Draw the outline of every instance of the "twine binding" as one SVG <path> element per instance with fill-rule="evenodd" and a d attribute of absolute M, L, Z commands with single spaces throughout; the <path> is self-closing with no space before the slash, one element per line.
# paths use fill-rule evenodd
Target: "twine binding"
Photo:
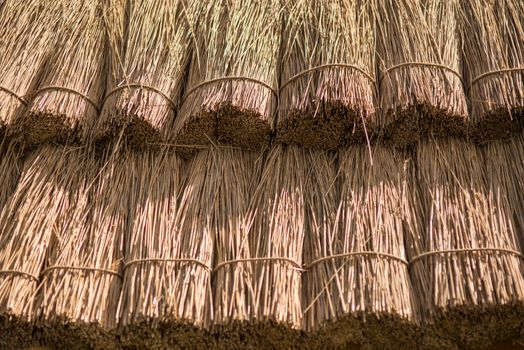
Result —
<path fill-rule="evenodd" d="M 51 266 L 43 270 L 40 275 L 43 276 L 48 273 L 49 273 L 54 270 L 74 270 L 78 271 L 97 272 L 109 274 L 113 275 L 117 277 L 122 278 L 122 275 L 117 272 L 117 271 L 106 269 L 91 267 L 85 267 L 65 266 L 58 265 L 54 266 Z"/>
<path fill-rule="evenodd" d="M 0 91 L 2 91 L 17 99 L 21 103 L 25 106 L 27 106 L 29 102 L 23 97 L 18 95 L 17 93 L 5 87 L 1 86 L 0 87 Z"/>
<path fill-rule="evenodd" d="M 259 257 L 257 258 L 248 258 L 228 260 L 220 263 L 215 266 L 213 270 L 214 273 L 221 268 L 227 265 L 237 264 L 242 263 L 259 262 L 274 261 L 278 261 L 285 262 L 291 265 L 293 269 L 297 270 L 302 272 L 305 271 L 299 263 L 289 258 L 283 257 Z"/>
<path fill-rule="evenodd" d="M 375 86 L 375 78 L 363 69 L 355 65 L 350 64 L 336 63 L 332 63 L 330 64 L 326 64 L 313 67 L 303 71 L 295 75 L 290 78 L 284 83 L 280 86 L 280 91 L 284 89 L 288 85 L 295 80 L 307 74 L 312 72 L 329 68 L 345 68 L 356 71 L 360 73 L 365 77 Z"/>
<path fill-rule="evenodd" d="M 278 99 L 278 93 L 274 90 L 272 86 L 260 80 L 252 78 L 239 76 L 225 76 L 227 77 L 222 77 L 205 81 L 198 84 L 191 88 L 185 95 L 183 101 L 185 101 L 188 97 L 190 95 L 200 88 L 204 86 L 218 82 L 225 81 L 246 81 L 255 83 L 260 85 L 266 88 Z"/>
<path fill-rule="evenodd" d="M 416 256 L 409 261 L 410 265 L 412 265 L 416 262 L 420 260 L 429 256 L 436 255 L 454 254 L 467 253 L 494 253 L 498 252 L 513 255 L 523 260 L 524 260 L 524 256 L 519 252 L 515 250 L 503 248 L 489 247 L 484 248 L 472 248 L 456 249 L 442 250 L 427 252 L 421 254 Z"/>
<path fill-rule="evenodd" d="M 445 70 L 455 75 L 459 80 L 464 87 L 465 85 L 461 75 L 455 70 L 445 65 L 440 64 L 436 63 L 422 62 L 417 62 L 413 61 L 411 62 L 406 62 L 392 66 L 383 71 L 383 74 L 379 81 L 378 85 L 380 86 L 385 78 L 393 71 L 402 68 L 407 67 L 407 68 L 411 67 L 415 67 L 438 68 Z"/>
<path fill-rule="evenodd" d="M 128 267 L 132 265 L 145 263 L 152 262 L 158 262 L 162 263 L 171 262 L 184 262 L 193 263 L 202 267 L 209 271 L 212 271 L 211 267 L 206 264 L 203 262 L 197 259 L 187 258 L 148 258 L 144 259 L 141 259 L 131 260 L 125 263 L 123 268 L 124 270 L 128 268 Z"/>
<path fill-rule="evenodd" d="M 0 275 L 5 274 L 17 275 L 21 275 L 29 278 L 33 280 L 37 283 L 39 282 L 39 277 L 32 274 L 26 272 L 14 270 L 0 270 Z"/>
<path fill-rule="evenodd" d="M 99 114 L 100 110 L 97 103 L 93 101 L 90 97 L 78 91 L 69 88 L 58 86 L 46 86 L 27 94 L 30 95 L 34 95 L 32 96 L 39 94 L 39 93 L 51 90 L 61 91 L 73 94 L 81 97 L 82 98 L 92 106 L 96 111 Z"/>
<path fill-rule="evenodd" d="M 513 68 L 508 68 L 490 71 L 481 74 L 473 79 L 470 84 L 468 90 L 468 94 L 472 87 L 480 81 L 490 76 L 495 75 L 502 75 L 507 73 L 518 72 L 523 72 L 524 74 L 524 67 L 517 67 Z"/>
<path fill-rule="evenodd" d="M 128 89 L 133 89 L 133 88 L 151 91 L 156 93 L 162 97 L 173 111 L 176 111 L 176 105 L 174 101 L 166 94 L 160 90 L 154 87 L 146 85 L 134 83 L 130 84 L 127 84 L 119 86 L 113 89 L 106 94 L 103 104 L 108 100 L 110 96 L 121 90 Z"/>
<path fill-rule="evenodd" d="M 357 252 L 353 252 L 337 254 L 323 257 L 315 260 L 308 264 L 304 265 L 304 269 L 309 270 L 316 265 L 326 261 L 334 259 L 355 257 L 364 256 L 372 256 L 378 258 L 389 259 L 394 260 L 403 264 L 407 266 L 409 263 L 404 259 L 391 254 L 379 252 L 367 251 L 359 251 Z"/>

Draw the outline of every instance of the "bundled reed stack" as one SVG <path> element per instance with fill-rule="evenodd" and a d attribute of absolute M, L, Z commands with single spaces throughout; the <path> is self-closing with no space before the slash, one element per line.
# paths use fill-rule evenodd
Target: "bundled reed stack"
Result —
<path fill-rule="evenodd" d="M 351 141 L 361 141 L 374 121 L 376 96 L 375 91 L 375 35 L 374 0 L 343 0 L 329 1 L 285 0 L 286 23 L 283 38 L 282 81 L 279 104 L 277 134 L 277 138 L 280 142 L 299 144 L 314 148 L 335 149 Z"/>
<path fill-rule="evenodd" d="M 184 85 L 184 80 L 190 56 L 190 45 L 194 23 L 196 0 L 170 0 L 166 1 L 142 0 L 128 2 L 118 0 L 108 2 L 105 8 L 106 20 L 109 34 L 111 74 L 101 115 L 94 125 L 94 140 L 102 141 L 116 137 L 123 131 L 127 140 L 135 147 L 142 148 L 148 144 L 165 141 L 167 132 L 172 125 Z"/>
<path fill-rule="evenodd" d="M 14 192 L 18 183 L 22 170 L 24 157 L 23 153 L 16 144 L 11 143 L 4 145 L 0 143 L 0 212 L 12 193 Z"/>
<path fill-rule="evenodd" d="M 168 154 L 146 154 L 136 157 L 131 164 L 138 191 L 134 197 L 137 204 L 135 220 L 126 247 L 124 287 L 118 311 L 124 331 L 122 339 L 124 346 L 171 348 L 205 348 L 207 345 L 203 330 L 209 326 L 212 314 L 211 295 L 211 263 L 213 243 L 211 218 L 214 201 L 214 190 L 213 153 L 203 150 L 191 162 L 182 189 L 179 183 L 181 162 L 177 156 Z M 181 198 L 177 206 L 177 197 Z"/>
<path fill-rule="evenodd" d="M 476 137 L 479 142 L 505 137 L 522 128 L 524 115 L 524 40 L 524 3 L 520 1 L 506 0 L 496 1 L 492 0 L 488 1 L 475 0 L 471 1 L 460 0 L 463 15 L 462 22 L 462 33 L 464 45 L 464 53 L 468 78 L 468 89 L 472 107 L 471 116 L 476 128 Z"/>
<path fill-rule="evenodd" d="M 217 249 L 218 260 L 215 266 L 215 286 L 227 289 L 216 294 L 217 308 L 217 324 L 221 324 L 219 339 L 219 348 L 231 348 L 230 339 L 246 348 L 288 349 L 297 347 L 302 327 L 301 280 L 302 249 L 305 227 L 305 217 L 304 196 L 307 168 L 309 164 L 308 151 L 293 147 L 289 148 L 278 146 L 270 151 L 261 174 L 260 181 L 253 193 L 247 213 L 236 225 L 242 232 L 229 234 L 239 235 L 235 246 L 228 247 L 229 252 L 222 247 Z M 231 260 L 221 261 L 226 253 L 231 255 Z M 233 299 L 226 301 L 226 290 Z M 228 286 L 224 286 L 228 279 L 234 279 Z M 218 243 L 223 244 L 222 236 Z M 235 243 L 230 237 L 229 243 Z M 231 318 L 227 321 L 228 313 Z"/>
<path fill-rule="evenodd" d="M 278 75 L 281 39 L 282 11 L 281 0 L 258 1 L 254 0 L 221 0 L 208 2 L 203 5 L 201 19 L 196 29 L 194 50 L 190 68 L 187 87 L 181 109 L 175 121 L 175 139 L 177 144 L 208 144 L 210 139 L 217 139 L 221 142 L 249 148 L 254 148 L 267 142 L 270 131 L 274 124 L 276 115 Z"/>
<path fill-rule="evenodd" d="M 317 159 L 318 169 L 314 170 L 316 182 L 309 192 L 317 191 L 308 207 L 315 213 L 307 220 L 312 223 L 308 236 L 305 252 L 306 264 L 305 323 L 308 330 L 317 331 L 326 342 L 332 342 L 331 347 L 343 347 L 350 343 L 362 343 L 373 348 L 415 348 L 416 318 L 403 238 L 404 215 L 403 210 L 406 187 L 406 175 L 410 164 L 401 154 L 379 146 L 373 149 L 372 155 L 366 147 L 355 146 L 340 152 L 340 200 L 334 193 L 333 183 L 337 173 L 332 161 Z"/>
<path fill-rule="evenodd" d="M 461 76 L 460 45 L 457 16 L 459 6 L 457 0 L 389 0 L 378 2 L 377 47 L 380 73 L 378 82 L 379 86 L 381 112 L 378 117 L 378 123 L 384 134 L 384 138 L 394 145 L 399 146 L 412 145 L 426 133 L 448 136 L 462 135 L 466 131 L 467 105 Z"/>
<path fill-rule="evenodd" d="M 25 163 L 18 187 L 4 207 L 0 216 L 0 325 L 0 346 L 5 349 L 19 349 L 31 343 L 32 323 L 34 319 L 33 298 L 40 280 L 40 272 L 45 260 L 47 249 L 53 235 L 64 230 L 69 225 L 70 213 L 77 203 L 76 190 L 80 187 L 85 170 L 81 150 L 68 147 L 44 147 L 29 156 Z"/>
<path fill-rule="evenodd" d="M 524 295 L 524 263 L 521 249 L 512 221 L 509 201 L 502 188 L 504 176 L 501 171 L 490 168 L 487 176 L 479 149 L 462 141 L 452 140 L 429 141 L 418 147 L 419 178 L 421 185 L 421 196 L 425 229 L 408 236 L 411 273 L 414 288 L 418 297 L 421 315 L 426 324 L 439 328 L 454 339 L 461 347 L 478 349 L 489 346 L 493 342 L 515 336 L 521 326 Z"/>
<path fill-rule="evenodd" d="M 54 1 L 36 0 L 12 0 L 3 2 L 0 11 L 0 50 L 2 54 L 0 58 L 0 138 L 6 126 L 11 124 L 22 115 L 29 101 L 26 95 L 36 89 L 41 77 L 42 70 L 50 49 L 54 43 L 54 32 L 57 27 L 60 16 L 60 8 Z"/>
<path fill-rule="evenodd" d="M 101 8 L 102 0 L 91 1 L 79 0 L 72 1 L 58 1 L 56 6 L 67 8 L 63 12 L 60 25 L 56 33 L 56 45 L 50 53 L 48 63 L 42 73 L 42 79 L 36 90 L 31 92 L 32 102 L 29 107 L 27 115 L 23 116 L 16 127 L 23 138 L 23 142 L 30 145 L 35 145 L 49 142 L 71 140 L 79 136 L 78 130 L 86 123 L 87 118 L 94 118 L 98 115 L 105 82 L 105 57 L 106 43 Z"/>
<path fill-rule="evenodd" d="M 97 164 L 91 151 L 85 155 L 89 167 L 83 173 L 84 182 L 77 198 L 73 213 L 69 218 L 69 224 L 62 230 L 57 230 L 46 257 L 46 262 L 42 275 L 42 280 L 34 306 L 41 343 L 56 348 L 77 348 L 110 349 L 116 347 L 115 331 L 117 324 L 116 313 L 121 290 L 121 266 L 123 258 L 123 246 L 124 234 L 129 227 L 129 200 L 132 189 L 130 185 L 132 177 L 127 166 L 130 156 L 126 153 L 115 153 L 103 161 L 101 172 L 97 175 Z"/>

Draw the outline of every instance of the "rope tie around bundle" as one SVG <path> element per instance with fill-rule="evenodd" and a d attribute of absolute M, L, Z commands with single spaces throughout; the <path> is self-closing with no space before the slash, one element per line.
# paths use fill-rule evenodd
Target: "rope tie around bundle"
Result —
<path fill-rule="evenodd" d="M 37 283 L 40 281 L 38 276 L 22 271 L 16 270 L 0 270 L 0 275 L 18 275 L 30 278 L 31 279 L 35 282 Z"/>
<path fill-rule="evenodd" d="M 288 263 L 292 269 L 302 272 L 307 271 L 298 262 L 292 259 L 284 257 L 259 257 L 257 258 L 251 258 L 235 259 L 222 262 L 216 265 L 212 272 L 215 272 L 224 266 L 244 263 L 248 263 L 255 262 L 253 263 L 264 262 L 275 261 Z"/>
<path fill-rule="evenodd" d="M 324 257 L 315 260 L 303 266 L 305 270 L 311 270 L 314 266 L 327 261 L 336 259 L 351 258 L 365 257 L 367 256 L 376 258 L 381 259 L 387 259 L 399 262 L 407 266 L 409 262 L 402 258 L 391 254 L 381 252 L 365 251 L 359 251 L 357 252 L 353 252 L 337 254 Z"/>
<path fill-rule="evenodd" d="M 503 253 L 516 256 L 524 261 L 524 255 L 516 250 L 503 248 L 491 247 L 487 247 L 483 248 L 472 248 L 456 249 L 442 250 L 426 252 L 416 256 L 409 261 L 409 264 L 412 265 L 418 261 L 427 257 L 435 255 L 445 255 L 460 254 L 481 253 L 485 254 L 486 253 Z"/>
<path fill-rule="evenodd" d="M 69 266 L 55 265 L 57 266 L 51 266 L 43 270 L 40 275 L 41 278 L 47 274 L 53 272 L 51 271 L 59 270 L 68 271 L 91 272 L 96 272 L 113 275 L 121 279 L 123 277 L 122 276 L 118 271 L 107 269 L 92 267 Z"/>
<path fill-rule="evenodd" d="M 453 69 L 445 65 L 436 63 L 426 62 L 417 62 L 414 61 L 410 62 L 406 62 L 392 66 L 384 70 L 382 76 L 379 81 L 378 86 L 380 87 L 384 79 L 392 72 L 399 69 L 410 68 L 414 67 L 431 68 L 435 68 L 444 70 L 449 72 L 455 75 L 459 80 L 463 86 L 465 86 L 464 82 L 460 73 Z"/>
<path fill-rule="evenodd" d="M 61 86 L 47 86 L 40 88 L 26 95 L 27 96 L 35 96 L 43 92 L 48 91 L 59 91 L 68 93 L 79 96 L 80 97 L 90 104 L 95 110 L 97 114 L 100 113 L 100 109 L 97 103 L 94 101 L 88 96 L 83 93 L 76 90 Z"/>
<path fill-rule="evenodd" d="M 467 90 L 467 94 L 469 94 L 474 85 L 475 85 L 485 78 L 495 75 L 504 75 L 508 73 L 515 73 L 520 72 L 524 73 L 524 67 L 516 67 L 514 68 L 507 68 L 496 70 L 489 71 L 479 75 L 472 80 Z"/>
<path fill-rule="evenodd" d="M 16 99 L 25 106 L 26 106 L 29 104 L 28 100 L 24 98 L 25 97 L 19 95 L 15 92 L 5 87 L 1 86 L 0 87 L 0 91 L 2 91 L 6 93 L 12 97 Z"/>
<path fill-rule="evenodd" d="M 114 94 L 122 90 L 129 89 L 127 90 L 133 89 L 137 89 L 150 91 L 155 93 L 161 96 L 167 103 L 172 110 L 176 112 L 176 105 L 174 101 L 165 93 L 158 89 L 152 86 L 142 84 L 134 83 L 130 83 L 132 84 L 127 84 L 119 86 L 113 89 L 106 94 L 103 104 Z"/>
<path fill-rule="evenodd" d="M 188 95 L 189 96 L 200 88 L 209 85 L 220 82 L 229 81 L 245 81 L 255 83 L 260 85 L 264 87 L 270 91 L 278 99 L 278 94 L 276 90 L 269 84 L 261 80 L 248 77 L 240 76 L 224 76 L 226 77 L 221 77 L 204 81 L 196 85 L 190 89 L 185 95 L 183 102 L 187 99 Z"/>
<path fill-rule="evenodd" d="M 171 263 L 169 262 L 176 263 L 192 263 L 201 267 L 209 271 L 212 271 L 211 267 L 205 263 L 197 259 L 189 258 L 147 258 L 143 259 L 139 259 L 131 260 L 125 263 L 122 270 L 126 270 L 129 266 L 148 263 Z"/>

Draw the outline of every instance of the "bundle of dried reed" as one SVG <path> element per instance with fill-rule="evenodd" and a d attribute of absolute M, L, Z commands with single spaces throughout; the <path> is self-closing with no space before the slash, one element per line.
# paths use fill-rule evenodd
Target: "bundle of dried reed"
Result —
<path fill-rule="evenodd" d="M 36 88 L 40 79 L 42 70 L 50 49 L 55 44 L 54 33 L 59 21 L 61 10 L 56 1 L 36 0 L 12 0 L 4 2 L 0 10 L 0 50 L 1 54 L 0 59 L 0 132 L 6 125 L 10 124 L 22 115 L 29 101 L 25 96 Z"/>
<path fill-rule="evenodd" d="M 270 151 L 259 182 L 255 190 L 246 214 L 235 219 L 238 232 L 237 247 L 230 247 L 231 260 L 219 261 L 214 269 L 216 275 L 215 284 L 223 286 L 228 275 L 237 280 L 227 287 L 232 299 L 228 302 L 220 292 L 216 295 L 219 299 L 217 324 L 223 325 L 220 329 L 219 348 L 231 348 L 231 342 L 247 348 L 277 348 L 288 349 L 297 347 L 302 326 L 301 285 L 302 248 L 305 222 L 304 195 L 307 168 L 309 164 L 308 151 L 294 147 L 286 148 L 279 145 Z M 224 257 L 224 250 L 222 246 L 220 256 Z M 228 239 L 231 244 L 236 240 Z M 221 237 L 219 245 L 224 241 Z"/>
<path fill-rule="evenodd" d="M 380 71 L 379 82 L 380 104 L 381 112 L 378 117 L 378 124 L 383 129 L 384 137 L 394 144 L 399 146 L 412 145 L 427 132 L 445 135 L 461 135 L 466 131 L 467 104 L 462 84 L 459 35 L 457 26 L 458 0 L 389 0 L 378 2 L 377 47 Z"/>
<path fill-rule="evenodd" d="M 418 147 L 418 163 L 424 226 L 424 230 L 407 236 L 408 241 L 412 280 L 418 297 L 422 319 L 427 323 L 433 324 L 451 336 L 461 346 L 468 348 L 483 348 L 498 340 L 516 336 L 521 325 L 524 296 L 524 259 L 511 217 L 511 205 L 504 193 L 503 184 L 507 175 L 491 166 L 486 170 L 480 150 L 464 141 L 450 140 L 428 141 Z"/>
<path fill-rule="evenodd" d="M 133 160 L 131 172 L 136 178 L 138 191 L 134 197 L 137 204 L 136 215 L 126 248 L 124 290 L 118 311 L 124 331 L 122 338 L 124 346 L 144 345 L 165 348 L 206 348 L 206 339 L 203 330 L 209 326 L 212 314 L 211 297 L 211 257 L 213 247 L 211 215 L 214 195 L 213 155 L 211 151 L 202 151 L 192 160 L 182 190 L 178 184 L 181 163 L 177 156 L 145 154 Z M 181 200 L 177 206 L 177 195 Z"/>
<path fill-rule="evenodd" d="M 83 173 L 83 187 L 79 188 L 74 212 L 68 219 L 68 225 L 61 229 L 56 230 L 47 255 L 45 267 L 42 273 L 42 281 L 34 305 L 38 326 L 39 336 L 41 343 L 57 348 L 79 348 L 108 349 L 117 347 L 115 334 L 117 323 L 116 312 L 121 290 L 121 265 L 123 257 L 123 243 L 125 230 L 129 228 L 128 224 L 130 211 L 129 200 L 132 189 L 130 185 L 132 176 L 128 171 L 129 154 L 122 152 L 115 158 L 109 156 L 102 165 L 102 171 L 96 176 L 97 164 L 90 150 L 85 156 L 85 162 L 90 165 Z"/>
<path fill-rule="evenodd" d="M 22 150 L 15 143 L 9 143 L 5 146 L 0 140 L 0 212 L 4 205 L 8 200 L 10 196 L 15 190 L 19 180 L 22 171 L 24 160 L 24 155 Z"/>
<path fill-rule="evenodd" d="M 0 216 L 0 320 L 2 324 L 0 338 L 1 347 L 19 349 L 31 341 L 31 324 L 34 319 L 33 299 L 40 279 L 40 275 L 49 243 L 53 235 L 64 230 L 69 224 L 70 213 L 77 202 L 77 190 L 80 186 L 85 169 L 82 156 L 82 150 L 68 147 L 46 147 L 35 152 L 26 160 L 18 187 L 4 207 Z"/>
<path fill-rule="evenodd" d="M 334 186 L 336 171 L 332 160 L 325 156 L 319 156 L 315 164 L 315 181 L 308 192 L 310 199 L 308 208 L 313 216 L 306 221 L 311 222 L 304 255 L 306 263 L 305 325 L 308 330 L 320 330 L 319 334 L 332 342 L 331 346 L 357 342 L 376 348 L 415 348 L 416 319 L 403 238 L 403 203 L 406 189 L 406 173 L 409 164 L 401 154 L 379 146 L 373 149 L 372 155 L 367 148 L 356 146 L 340 152 L 340 201 L 336 197 Z"/>
<path fill-rule="evenodd" d="M 207 144 L 210 139 L 217 138 L 220 142 L 247 147 L 256 147 L 266 142 L 275 120 L 276 113 L 278 74 L 281 34 L 282 14 L 281 0 L 258 1 L 254 0 L 219 0 L 205 3 L 200 10 L 202 14 L 195 35 L 195 47 L 190 68 L 187 87 L 183 103 L 174 125 L 176 142 L 183 144 Z"/>
<path fill-rule="evenodd" d="M 170 0 L 166 1 L 144 0 L 131 1 L 127 3 L 122 0 L 108 1 L 105 12 L 109 35 L 112 75 L 107 88 L 103 110 L 94 127 L 94 140 L 112 139 L 124 129 L 126 138 L 132 145 L 141 148 L 147 144 L 165 141 L 166 133 L 172 124 L 180 99 L 190 55 L 190 42 L 195 8 L 198 1 L 192 0 Z M 126 10 L 129 17 L 127 25 L 125 20 Z"/>
<path fill-rule="evenodd" d="M 283 38 L 283 67 L 280 94 L 277 133 L 277 139 L 285 143 L 294 143 L 316 148 L 334 149 L 348 142 L 350 138 L 360 140 L 374 120 L 376 95 L 375 82 L 375 21 L 373 9 L 374 0 L 343 0 L 329 1 L 285 0 L 286 23 Z"/>
<path fill-rule="evenodd" d="M 55 34 L 57 38 L 56 46 L 50 54 L 48 63 L 36 91 L 30 92 L 33 100 L 29 108 L 29 112 L 21 118 L 15 127 L 23 137 L 23 141 L 27 144 L 33 145 L 55 141 L 69 140 L 79 136 L 78 129 L 82 128 L 87 119 L 97 118 L 105 84 L 105 59 L 106 43 L 101 8 L 102 0 L 89 1 L 81 0 L 65 1 L 57 1 L 58 5 L 67 9 L 63 11 L 60 25 Z"/>
<path fill-rule="evenodd" d="M 461 22 L 465 59 L 468 78 L 468 88 L 472 106 L 471 116 L 476 128 L 476 137 L 478 141 L 483 142 L 487 140 L 504 137 L 522 128 L 524 117 L 524 2 L 509 0 L 491 0 L 487 1 L 479 0 L 461 0 L 461 5 L 463 17 Z"/>

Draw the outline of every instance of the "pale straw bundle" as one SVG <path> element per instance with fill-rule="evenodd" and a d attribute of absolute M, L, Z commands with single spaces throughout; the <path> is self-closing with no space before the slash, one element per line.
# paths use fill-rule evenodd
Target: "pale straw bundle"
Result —
<path fill-rule="evenodd" d="M 315 148 L 335 149 L 350 141 L 360 140 L 374 122 L 376 94 L 375 83 L 375 33 L 374 0 L 321 0 L 317 1 L 299 0 L 285 0 L 286 23 L 283 38 L 282 81 L 280 93 L 277 134 L 277 139 L 282 142 L 299 144 Z"/>
<path fill-rule="evenodd" d="M 281 0 L 260 1 L 256 0 L 220 0 L 207 2 L 202 5 L 200 18 L 195 35 L 195 45 L 184 100 L 174 125 L 176 142 L 180 144 L 204 144 L 216 138 L 221 142 L 253 148 L 267 142 L 270 130 L 275 121 L 277 102 L 277 91 L 281 37 L 282 15 Z"/>
<path fill-rule="evenodd" d="M 478 141 L 483 142 L 490 139 L 504 137 L 522 128 L 524 112 L 524 2 L 517 0 L 461 0 L 462 14 L 462 33 L 464 45 L 464 53 L 468 77 L 468 88 L 472 106 L 471 117 L 476 127 L 476 136 Z"/>
<path fill-rule="evenodd" d="M 62 14 L 60 25 L 55 34 L 57 42 L 50 53 L 48 62 L 36 91 L 31 92 L 32 102 L 29 107 L 28 114 L 21 118 L 16 128 L 22 136 L 25 143 L 32 145 L 55 141 L 61 141 L 73 139 L 79 136 L 78 132 L 88 120 L 94 118 L 98 115 L 105 84 L 105 67 L 106 39 L 102 16 L 102 0 L 89 1 L 85 0 L 61 0 L 55 2 L 65 8 Z"/>
<path fill-rule="evenodd" d="M 158 152 L 146 152 L 134 155 L 130 160 L 127 171 L 132 174 L 134 191 L 133 199 L 134 203 L 133 224 L 126 237 L 123 288 L 118 310 L 122 331 L 121 341 L 123 345 L 135 348 L 169 348 L 169 342 L 176 346 L 183 346 L 181 341 L 189 342 L 190 334 L 180 334 L 187 339 L 167 339 L 168 329 L 171 328 L 176 331 L 191 332 L 193 326 L 203 326 L 202 314 L 189 314 L 193 308 L 202 308 L 206 295 L 197 284 L 194 288 L 183 284 L 192 280 L 191 274 L 197 273 L 196 280 L 201 277 L 205 280 L 209 272 L 201 268 L 209 264 L 200 265 L 189 259 L 184 260 L 183 255 L 189 249 L 195 249 L 189 245 L 182 245 L 183 240 L 178 224 L 179 217 L 177 199 L 181 192 L 183 163 L 180 158 L 168 150 L 163 150 Z"/>
<path fill-rule="evenodd" d="M 302 249 L 305 229 L 305 218 L 304 195 L 307 169 L 309 162 L 308 151 L 294 147 L 286 148 L 277 145 L 269 153 L 261 174 L 261 178 L 253 194 L 248 211 L 243 220 L 241 237 L 246 240 L 246 249 L 238 251 L 235 258 L 227 262 L 223 262 L 215 266 L 216 275 L 220 276 L 220 269 L 232 271 L 244 271 L 236 274 L 237 278 L 243 278 L 242 287 L 231 291 L 233 296 L 247 298 L 245 309 L 249 315 L 242 316 L 231 311 L 238 321 L 247 320 L 240 323 L 240 327 L 235 327 L 239 322 L 231 322 L 230 332 L 224 332 L 221 340 L 228 340 L 230 336 L 239 341 L 242 347 L 251 348 L 274 348 L 289 349 L 297 346 L 302 327 L 301 282 Z M 230 348 L 231 344 L 222 341 L 222 348 Z M 230 308 L 239 305 L 238 303 L 230 303 Z M 220 310 L 222 319 L 225 311 Z"/>
<path fill-rule="evenodd" d="M 24 160 L 24 152 L 14 143 L 3 144 L 0 141 L 0 212 L 8 200 L 11 194 L 15 191 L 22 171 Z"/>
<path fill-rule="evenodd" d="M 125 264 L 125 290 L 121 300 L 119 312 L 124 330 L 123 345 L 128 346 L 147 343 L 162 348 L 207 348 L 204 330 L 209 327 L 212 316 L 211 271 L 213 243 L 211 218 L 214 193 L 214 180 L 212 152 L 203 150 L 189 164 L 187 174 L 181 188 L 176 183 L 181 164 L 176 156 L 171 155 L 162 160 L 156 156 L 144 157 L 141 162 L 147 162 L 145 170 L 137 160 L 133 171 L 141 182 L 140 189 L 143 194 L 136 196 L 138 205 L 130 243 L 134 245 L 134 252 L 128 251 Z M 140 258 L 161 260 L 138 262 Z M 150 339 L 140 339 L 145 333 Z M 144 171 L 149 171 L 149 175 L 139 173 Z M 157 167 L 156 173 L 149 169 Z M 179 196 L 178 205 L 175 199 Z"/>
<path fill-rule="evenodd" d="M 98 140 L 116 137 L 124 128 L 126 137 L 133 146 L 141 148 L 150 143 L 158 143 L 164 141 L 174 119 L 184 85 L 184 79 L 189 62 L 193 12 L 196 6 L 194 0 L 138 0 L 129 2 L 127 11 L 124 1 L 109 1 L 105 9 L 107 25 L 117 27 L 109 29 L 112 77 L 107 89 L 103 110 L 94 127 L 94 139 Z M 124 30 L 126 10 L 129 17 Z"/>
<path fill-rule="evenodd" d="M 445 135 L 461 135 L 466 131 L 467 105 L 462 82 L 462 73 L 458 24 L 458 0 L 387 0 L 378 2 L 377 47 L 380 73 L 379 78 L 380 107 L 381 111 L 378 118 L 378 123 L 385 133 L 384 137 L 397 146 L 412 145 L 427 132 Z"/>
<path fill-rule="evenodd" d="M 0 59 L 0 133 L 5 126 L 9 125 L 22 115 L 29 101 L 25 96 L 37 87 L 50 49 L 54 46 L 55 41 L 54 34 L 59 22 L 61 10 L 58 2 L 42 0 L 12 0 L 4 2 L 0 10 L 0 50 L 1 54 Z"/>
<path fill-rule="evenodd" d="M 34 313 L 33 298 L 40 280 L 40 272 L 44 263 L 49 243 L 55 234 L 64 230 L 70 223 L 70 214 L 77 202 L 77 190 L 80 186 L 85 169 L 82 156 L 82 150 L 68 147 L 47 147 L 36 151 L 26 160 L 18 187 L 4 207 L 0 216 L 0 320 L 2 324 L 0 338 L 1 348 L 13 348 L 17 349 L 30 342 Z"/>
<path fill-rule="evenodd" d="M 42 282 L 35 303 L 35 310 L 41 342 L 54 348 L 80 348 L 109 349 L 117 347 L 115 335 L 117 323 L 116 312 L 121 289 L 121 265 L 123 258 L 123 243 L 125 230 L 129 228 L 128 223 L 130 211 L 129 198 L 132 189 L 130 185 L 131 179 L 127 166 L 130 157 L 125 153 L 105 159 L 100 174 L 95 178 L 97 166 L 90 151 L 84 155 L 89 166 L 82 174 L 84 182 L 75 203 L 74 212 L 68 219 L 68 225 L 62 230 L 57 230 L 51 243 L 42 275 Z"/>
<path fill-rule="evenodd" d="M 307 329 L 318 331 L 339 347 L 346 343 L 357 342 L 375 348 L 415 348 L 416 318 L 403 237 L 404 214 L 402 210 L 406 188 L 406 175 L 410 164 L 403 155 L 380 146 L 373 148 L 371 155 L 368 148 L 356 146 L 340 152 L 340 199 L 334 194 L 333 183 L 336 175 L 332 160 L 317 158 L 316 186 L 311 186 L 310 194 L 316 188 L 317 194 L 308 206 L 312 211 L 316 211 L 313 222 L 317 222 L 308 233 L 306 249 L 305 321 Z"/>
<path fill-rule="evenodd" d="M 450 139 L 426 142 L 418 147 L 418 164 L 424 225 L 424 230 L 408 235 L 411 274 L 415 292 L 418 297 L 421 316 L 425 323 L 437 327 L 450 336 L 461 346 L 468 348 L 481 348 L 489 346 L 493 342 L 517 335 L 522 319 L 521 307 L 524 300 L 524 265 L 520 245 L 513 225 L 509 203 L 503 191 L 503 173 L 490 167 L 487 175 L 483 157 L 478 148 L 462 141 Z"/>

